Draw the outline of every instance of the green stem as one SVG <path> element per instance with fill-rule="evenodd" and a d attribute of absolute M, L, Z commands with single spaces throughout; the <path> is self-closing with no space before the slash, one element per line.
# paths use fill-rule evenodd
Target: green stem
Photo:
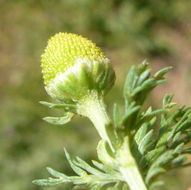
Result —
<path fill-rule="evenodd" d="M 85 97 L 80 102 L 78 110 L 78 113 L 89 118 L 92 122 L 97 130 L 101 138 L 109 143 L 110 146 L 114 153 L 115 141 L 116 141 L 115 136 L 114 129 L 110 119 L 106 111 L 105 106 L 103 99 L 103 96 L 98 94 L 96 91 L 93 91 L 90 93 Z M 131 190 L 147 190 L 147 188 L 138 169 L 138 167 L 134 158 L 131 153 L 129 145 L 129 141 L 128 137 L 124 137 L 124 142 L 116 152 L 116 156 L 113 161 L 116 163 L 112 163 L 119 166 L 119 170 L 123 176 L 125 181 L 126 181 L 129 186 Z"/>
<path fill-rule="evenodd" d="M 89 118 L 92 122 L 97 130 L 99 134 L 102 139 L 108 142 L 112 150 L 114 150 L 113 148 L 113 144 L 115 141 L 114 136 L 114 132 L 112 123 L 107 113 L 105 106 L 104 100 L 102 95 L 99 95 L 97 91 L 91 91 L 88 95 L 81 100 L 79 106 L 78 113 Z"/>
<path fill-rule="evenodd" d="M 143 180 L 137 165 L 135 160 L 131 153 L 129 145 L 129 141 L 128 137 L 125 137 L 124 140 L 124 142 L 119 151 L 117 156 L 118 158 L 119 165 L 120 165 L 119 169 L 125 180 L 129 186 L 131 190 L 147 190 L 147 188 Z"/>

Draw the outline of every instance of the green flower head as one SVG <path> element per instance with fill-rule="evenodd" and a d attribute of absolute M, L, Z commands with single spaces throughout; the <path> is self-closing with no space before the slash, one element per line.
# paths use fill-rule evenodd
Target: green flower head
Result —
<path fill-rule="evenodd" d="M 61 99 L 68 99 L 77 100 L 92 90 L 96 90 L 100 92 L 104 93 L 110 89 L 113 85 L 115 80 L 115 75 L 109 60 L 104 54 L 100 48 L 96 46 L 93 42 L 79 35 L 68 33 L 58 33 L 50 39 L 44 53 L 42 55 L 41 64 L 44 81 L 47 91 L 50 95 L 56 98 Z"/>

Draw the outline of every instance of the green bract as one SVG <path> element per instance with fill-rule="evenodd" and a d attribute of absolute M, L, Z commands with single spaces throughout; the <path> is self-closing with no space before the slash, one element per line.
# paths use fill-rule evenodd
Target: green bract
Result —
<path fill-rule="evenodd" d="M 47 92 L 54 98 L 61 100 L 71 100 L 75 102 L 79 100 L 83 97 L 88 94 L 93 90 L 99 93 L 104 94 L 113 86 L 115 79 L 115 74 L 111 66 L 108 58 L 104 54 L 94 43 L 87 39 L 81 36 L 74 34 L 63 33 L 59 33 L 52 37 L 49 41 L 41 60 L 42 71 L 44 80 L 46 87 Z"/>

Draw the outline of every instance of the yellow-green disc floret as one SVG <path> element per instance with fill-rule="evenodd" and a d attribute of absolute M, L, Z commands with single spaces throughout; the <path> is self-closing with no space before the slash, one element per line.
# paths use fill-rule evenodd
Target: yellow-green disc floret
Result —
<path fill-rule="evenodd" d="M 45 85 L 48 86 L 52 80 L 56 77 L 57 73 L 63 73 L 69 68 L 74 65 L 76 60 L 81 59 L 87 58 L 91 60 L 97 60 L 101 59 L 106 58 L 104 54 L 99 47 L 98 47 L 91 41 L 79 35 L 68 33 L 58 33 L 50 39 L 44 53 L 42 55 L 41 64 L 44 81 Z"/>

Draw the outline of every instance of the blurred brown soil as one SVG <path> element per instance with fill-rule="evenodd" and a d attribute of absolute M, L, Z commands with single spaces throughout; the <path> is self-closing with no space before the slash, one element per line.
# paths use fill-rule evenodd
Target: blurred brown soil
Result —
<path fill-rule="evenodd" d="M 167 58 L 155 58 L 151 61 L 153 65 L 154 69 L 153 70 L 157 71 L 157 70 L 170 65 L 174 67 L 173 68 L 171 72 L 167 75 L 168 83 L 164 85 L 161 86 L 155 90 L 153 95 L 157 103 L 165 93 L 173 93 L 175 94 L 174 101 L 181 105 L 184 104 L 188 104 L 186 105 L 191 106 L 191 38 L 189 39 L 188 37 L 191 33 L 191 26 L 188 30 L 186 34 L 180 31 L 171 30 L 165 31 L 166 35 L 168 38 L 173 50 L 173 52 L 172 56 L 168 56 Z"/>
<path fill-rule="evenodd" d="M 152 97 L 156 103 L 161 102 L 162 98 L 164 94 L 171 93 L 175 94 L 174 98 L 174 102 L 177 102 L 179 106 L 180 105 L 184 105 L 191 106 L 191 38 L 187 37 L 191 35 L 191 26 L 188 26 L 186 32 L 171 30 L 165 31 L 174 52 L 172 56 L 165 58 L 155 58 L 151 61 L 153 65 L 154 69 L 152 70 L 156 71 L 167 66 L 173 66 L 173 68 L 171 72 L 167 75 L 168 83 L 160 86 L 153 91 Z M 188 155 L 188 161 L 191 161 L 191 155 Z M 187 189 L 191 190 L 191 188 Z"/>

